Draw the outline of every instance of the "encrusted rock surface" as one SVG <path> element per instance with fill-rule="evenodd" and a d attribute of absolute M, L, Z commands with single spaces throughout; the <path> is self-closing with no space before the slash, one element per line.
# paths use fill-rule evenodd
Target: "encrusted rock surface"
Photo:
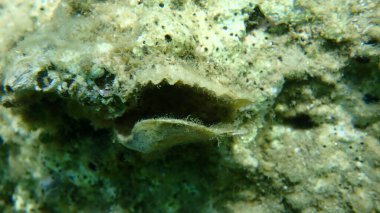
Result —
<path fill-rule="evenodd" d="M 0 212 L 375 212 L 380 211 L 380 35 L 380 4 L 376 1 L 326 1 L 196 0 L 145 0 L 117 1 L 93 0 L 9 1 L 0 2 L 0 74 L 2 87 L 0 113 L 0 165 L 4 174 L 0 177 Z"/>

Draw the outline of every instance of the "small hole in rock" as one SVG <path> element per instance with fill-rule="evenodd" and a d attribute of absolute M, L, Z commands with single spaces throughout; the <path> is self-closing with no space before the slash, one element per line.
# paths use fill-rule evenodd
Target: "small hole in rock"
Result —
<path fill-rule="evenodd" d="M 2 105 L 3 106 L 6 108 L 9 108 L 17 106 L 13 103 L 9 101 L 5 101 Z"/>
<path fill-rule="evenodd" d="M 40 71 L 37 75 L 37 79 L 36 79 L 38 87 L 42 89 L 43 89 L 50 86 L 50 85 L 52 81 L 51 77 L 50 79 L 48 73 L 48 71 L 47 70 L 44 70 Z"/>
<path fill-rule="evenodd" d="M 311 119 L 309 115 L 305 114 L 299 114 L 293 117 L 284 118 L 284 123 L 296 129 L 309 129 L 317 126 L 317 124 Z"/>
<path fill-rule="evenodd" d="M 252 11 L 251 9 L 245 12 L 248 13 L 248 19 L 244 21 L 245 26 L 246 30 L 247 33 L 252 31 L 253 30 L 258 28 L 265 20 L 265 15 L 264 15 L 259 7 L 255 7 Z"/>
<path fill-rule="evenodd" d="M 91 162 L 88 163 L 88 168 L 93 171 L 96 171 L 97 169 L 97 167 L 95 163 Z"/>
<path fill-rule="evenodd" d="M 165 37 L 165 41 L 167 42 L 171 42 L 172 41 L 172 37 L 170 35 L 166 34 Z"/>
<path fill-rule="evenodd" d="M 64 82 L 66 83 L 67 87 L 69 87 L 73 84 L 75 80 L 73 79 L 65 79 Z"/>
<path fill-rule="evenodd" d="M 370 58 L 366 57 L 356 57 L 355 60 L 359 63 L 365 64 L 370 62 L 371 61 Z"/>
<path fill-rule="evenodd" d="M 5 85 L 5 91 L 8 92 L 13 92 L 13 90 L 11 86 L 7 85 Z"/>
<path fill-rule="evenodd" d="M 362 99 L 366 104 L 372 104 L 380 101 L 380 98 L 375 96 L 371 94 L 365 94 Z"/>
<path fill-rule="evenodd" d="M 105 89 L 111 87 L 114 81 L 115 77 L 115 75 L 111 73 L 106 70 L 103 76 L 100 77 L 94 80 L 95 84 L 100 88 L 98 89 Z"/>

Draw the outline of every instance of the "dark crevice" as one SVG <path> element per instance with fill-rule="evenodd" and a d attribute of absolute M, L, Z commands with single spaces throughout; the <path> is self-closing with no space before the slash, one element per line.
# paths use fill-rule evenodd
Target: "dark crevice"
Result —
<path fill-rule="evenodd" d="M 49 87 L 52 81 L 53 80 L 49 77 L 48 72 L 47 70 L 43 70 L 39 72 L 38 71 L 36 82 L 37 82 L 37 86 L 41 89 L 43 89 Z"/>
<path fill-rule="evenodd" d="M 242 12 L 248 13 L 248 18 L 244 21 L 246 32 L 247 33 L 251 32 L 251 31 L 256 29 L 260 27 L 259 26 L 266 22 L 266 20 L 265 16 L 262 12 L 260 8 L 257 5 L 254 9 L 250 8 L 249 8 Z"/>
<path fill-rule="evenodd" d="M 366 45 L 374 45 L 372 46 L 377 45 L 380 43 L 377 39 L 373 38 L 369 39 L 363 43 Z"/>
<path fill-rule="evenodd" d="M 7 85 L 5 85 L 3 91 L 10 93 L 13 92 L 13 88 L 11 86 Z"/>
<path fill-rule="evenodd" d="M 342 82 L 354 93 L 351 99 L 342 99 L 340 103 L 343 108 L 353 116 L 352 123 L 355 127 L 355 128 L 364 129 L 370 126 L 379 120 L 379 114 L 377 113 L 380 102 L 380 77 L 378 70 L 379 58 L 363 56 L 359 56 L 352 58 L 348 61 L 348 65 L 343 70 L 343 75 Z M 362 104 L 360 108 L 357 108 L 358 104 Z"/>
<path fill-rule="evenodd" d="M 16 107 L 13 109 L 23 116 L 24 121 L 32 126 L 37 127 L 46 127 L 55 124 L 59 123 L 59 119 L 61 118 L 65 108 L 65 104 L 59 97 L 54 94 L 50 93 L 29 93 L 31 94 L 26 94 L 17 98 L 19 102 L 16 105 L 20 107 Z"/>
<path fill-rule="evenodd" d="M 379 59 L 375 57 L 367 57 L 361 56 L 363 57 L 356 57 L 350 60 L 347 66 L 343 70 L 343 82 L 350 86 L 350 88 L 356 89 L 364 93 L 363 101 L 376 102 L 376 100 L 380 95 L 380 78 L 378 72 L 378 67 Z"/>
<path fill-rule="evenodd" d="M 309 77 L 305 79 L 290 79 L 286 81 L 283 87 L 283 89 L 281 93 L 278 98 L 278 100 L 284 103 L 290 103 L 292 99 L 293 100 L 297 100 L 298 103 L 301 100 L 306 101 L 310 101 L 310 100 L 315 98 L 319 99 L 324 97 L 328 97 L 335 91 L 335 87 L 333 84 L 329 84 L 325 82 L 324 82 L 318 78 L 313 78 Z M 309 88 L 312 92 L 311 96 L 303 96 L 301 95 L 303 90 L 304 90 Z"/>
<path fill-rule="evenodd" d="M 335 86 L 322 81 L 317 78 L 312 78 L 310 77 L 305 79 L 297 79 L 287 80 L 283 87 L 282 91 L 277 98 L 274 108 L 278 105 L 285 107 L 285 110 L 276 111 L 274 116 L 275 122 L 292 127 L 292 128 L 302 130 L 311 129 L 319 126 L 319 123 L 314 120 L 313 119 L 308 110 L 301 106 L 300 110 L 295 110 L 300 106 L 312 104 L 316 98 L 322 102 L 337 98 L 335 94 L 336 90 Z"/>
<path fill-rule="evenodd" d="M 322 48 L 326 50 L 327 51 L 341 50 L 346 49 L 349 45 L 350 43 L 346 41 L 337 41 L 333 39 L 326 38 L 323 40 L 322 47 Z"/>
<path fill-rule="evenodd" d="M 366 64 L 370 62 L 372 60 L 368 57 L 360 56 L 358 56 L 354 58 L 355 61 L 361 64 Z"/>
<path fill-rule="evenodd" d="M 165 37 L 165 41 L 169 43 L 170 42 L 172 41 L 172 37 L 168 34 L 166 34 Z"/>
<path fill-rule="evenodd" d="M 366 95 L 365 93 L 362 99 L 366 104 L 370 104 L 377 103 L 380 101 L 380 98 L 377 96 L 370 94 L 367 93 Z"/>
<path fill-rule="evenodd" d="M 283 123 L 286 125 L 288 125 L 296 129 L 310 129 L 315 127 L 319 125 L 313 121 L 309 115 L 305 114 L 298 114 L 298 115 L 291 117 L 289 117 L 283 118 Z"/>
<path fill-rule="evenodd" d="M 229 122 L 233 120 L 234 116 L 234 109 L 232 103 L 223 99 L 212 96 L 210 93 L 200 88 L 192 87 L 178 83 L 173 85 L 164 82 L 157 85 L 150 84 L 146 86 L 139 91 L 136 96 L 137 101 L 134 106 L 127 110 L 125 114 L 115 122 L 119 125 L 117 126 L 122 126 L 125 130 L 129 129 L 139 120 L 162 117 L 180 119 L 189 119 L 196 120 L 205 125 L 211 125 L 223 122 Z"/>
<path fill-rule="evenodd" d="M 288 202 L 286 198 L 282 198 L 281 204 L 282 203 L 284 207 L 284 212 L 282 213 L 297 213 L 302 211 L 296 209 Z"/>
<path fill-rule="evenodd" d="M 94 82 L 97 85 L 99 89 L 104 89 L 111 88 L 115 79 L 115 74 L 111 73 L 105 69 L 103 67 L 104 71 L 104 74 L 100 77 L 95 79 Z"/>
<path fill-rule="evenodd" d="M 32 128 L 47 128 L 52 134 L 48 136 L 45 135 L 42 141 L 48 141 L 53 138 L 51 137 L 64 139 L 82 137 L 87 132 L 92 134 L 94 128 L 91 124 L 91 122 L 87 116 L 83 111 L 90 111 L 84 109 L 84 107 L 77 104 L 67 104 L 71 102 L 59 96 L 53 92 L 49 93 L 28 93 L 17 96 L 17 101 L 11 109 L 22 116 L 23 122 Z M 92 112 L 88 112 L 89 116 Z"/>

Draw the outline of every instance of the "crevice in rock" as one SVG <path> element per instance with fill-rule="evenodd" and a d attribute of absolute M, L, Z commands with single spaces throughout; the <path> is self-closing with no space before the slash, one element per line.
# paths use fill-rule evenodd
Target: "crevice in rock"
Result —
<path fill-rule="evenodd" d="M 141 120 L 153 118 L 169 118 L 189 120 L 208 126 L 223 123 L 233 122 L 235 112 L 233 102 L 214 96 L 209 92 L 204 89 L 179 83 L 172 85 L 164 81 L 157 85 L 151 84 L 146 85 L 136 92 L 132 100 L 128 101 L 133 104 L 126 110 L 125 114 L 116 120 L 116 124 L 123 132 L 128 133 L 135 123 Z"/>
<path fill-rule="evenodd" d="M 286 117 L 282 119 L 282 122 L 286 125 L 293 127 L 295 129 L 310 129 L 315 127 L 319 125 L 313 121 L 309 115 L 301 113 L 291 117 Z"/>
<path fill-rule="evenodd" d="M 328 101 L 332 98 L 334 98 L 335 86 L 324 82 L 317 78 L 308 78 L 306 79 L 297 79 L 289 80 L 285 83 L 281 92 L 277 98 L 274 107 L 275 110 L 274 115 L 274 122 L 289 126 L 295 129 L 305 130 L 314 128 L 318 126 L 319 122 L 315 121 L 309 111 L 307 106 L 313 105 L 314 100 L 320 100 L 321 102 Z"/>

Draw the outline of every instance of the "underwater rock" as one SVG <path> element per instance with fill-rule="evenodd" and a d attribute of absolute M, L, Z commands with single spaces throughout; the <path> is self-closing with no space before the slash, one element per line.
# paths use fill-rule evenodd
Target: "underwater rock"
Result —
<path fill-rule="evenodd" d="M 3 174 L 0 178 L 0 212 L 380 212 L 380 179 L 379 175 L 380 155 L 380 98 L 378 1 L 321 1 L 205 0 L 139 0 L 123 1 L 89 0 L 78 1 L 72 0 L 38 1 L 5 0 L 0 3 L 0 141 L 0 164 Z"/>

